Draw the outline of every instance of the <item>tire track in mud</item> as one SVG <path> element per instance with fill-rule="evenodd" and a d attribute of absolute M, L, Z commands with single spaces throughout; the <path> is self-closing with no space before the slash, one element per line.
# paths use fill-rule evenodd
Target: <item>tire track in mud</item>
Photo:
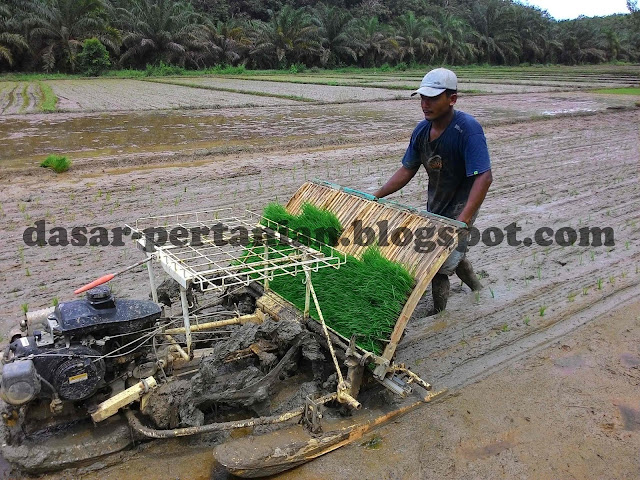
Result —
<path fill-rule="evenodd" d="M 590 305 L 550 325 L 536 330 L 531 333 L 470 358 L 456 365 L 454 369 L 437 378 L 438 388 L 445 387 L 455 390 L 480 380 L 525 356 L 530 355 L 557 341 L 606 312 L 615 310 L 622 307 L 626 304 L 637 300 L 640 291 L 639 287 L 640 283 L 637 282 L 630 286 L 606 296 L 598 302 Z"/>

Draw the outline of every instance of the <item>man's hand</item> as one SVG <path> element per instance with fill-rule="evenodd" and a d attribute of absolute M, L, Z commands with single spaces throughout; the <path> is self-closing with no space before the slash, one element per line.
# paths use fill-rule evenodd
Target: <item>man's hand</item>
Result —
<path fill-rule="evenodd" d="M 467 201 L 464 208 L 457 218 L 457 220 L 469 225 L 473 217 L 481 205 L 493 180 L 491 170 L 485 172 L 476 176 Z"/>

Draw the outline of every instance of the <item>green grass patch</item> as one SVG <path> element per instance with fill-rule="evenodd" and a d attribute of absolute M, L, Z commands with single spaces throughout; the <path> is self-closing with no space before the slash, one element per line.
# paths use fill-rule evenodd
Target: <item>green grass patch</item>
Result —
<path fill-rule="evenodd" d="M 122 79 L 131 78 L 138 78 L 145 77 L 147 73 L 143 70 L 127 69 L 120 70 L 110 70 L 100 75 L 104 77 L 115 78 L 124 78 Z"/>
<path fill-rule="evenodd" d="M 39 87 L 41 102 L 40 106 L 40 110 L 44 112 L 55 112 L 57 109 L 58 98 L 53 91 L 50 85 L 39 81 L 37 81 Z"/>
<path fill-rule="evenodd" d="M 366 350 L 379 354 L 383 351 L 414 284 L 414 279 L 402 265 L 390 261 L 383 257 L 377 247 L 371 247 L 364 252 L 361 260 L 349 255 L 345 264 L 338 269 L 324 268 L 310 274 L 325 321 L 332 328 L 347 338 L 355 334 L 357 344 Z M 285 224 L 290 238 L 306 243 L 311 243 L 312 247 L 319 248 L 318 241 L 337 240 L 342 230 L 339 220 L 331 213 L 308 204 L 303 205 L 302 212 L 299 216 L 290 215 L 280 204 L 269 204 L 262 213 L 266 219 Z M 304 273 L 293 276 L 289 275 L 277 277 L 270 281 L 270 288 L 300 309 L 304 311 L 305 297 Z M 261 246 L 250 247 L 246 251 L 245 261 L 257 261 L 264 250 Z M 319 317 L 312 300 L 310 312 L 311 317 L 319 321 Z M 301 233 L 311 238 L 308 242 L 296 235 L 292 231 Z M 273 248 L 278 248 L 273 239 Z"/>
<path fill-rule="evenodd" d="M 629 87 L 625 88 L 614 88 L 602 89 L 594 90 L 595 93 L 610 94 L 631 95 L 635 95 L 640 96 L 640 87 Z"/>
<path fill-rule="evenodd" d="M 80 75 L 75 75 L 60 73 L 8 73 L 0 75 L 0 81 L 13 81 L 17 82 L 27 81 L 55 80 L 64 79 L 69 79 L 80 78 Z"/>
<path fill-rule="evenodd" d="M 21 92 L 22 98 L 22 104 L 20 110 L 21 112 L 25 110 L 28 106 L 29 104 L 29 100 L 28 91 L 29 85 L 27 82 L 23 87 Z"/>
<path fill-rule="evenodd" d="M 57 173 L 61 173 L 66 171 L 71 167 L 71 162 L 66 156 L 62 156 L 53 154 L 47 157 L 39 166 L 46 168 L 50 168 Z"/>

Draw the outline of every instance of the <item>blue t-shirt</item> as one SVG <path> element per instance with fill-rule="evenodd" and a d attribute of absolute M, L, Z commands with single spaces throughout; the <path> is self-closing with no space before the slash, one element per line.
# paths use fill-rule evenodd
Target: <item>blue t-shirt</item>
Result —
<path fill-rule="evenodd" d="M 491 169 L 490 159 L 485 136 L 482 127 L 471 115 L 455 110 L 453 119 L 442 134 L 434 141 L 428 142 L 431 121 L 424 120 L 419 123 L 412 134 L 410 142 L 402 161 L 404 167 L 414 170 L 423 165 L 428 173 L 428 197 L 427 210 L 436 214 L 455 219 L 464 208 L 476 176 Z"/>

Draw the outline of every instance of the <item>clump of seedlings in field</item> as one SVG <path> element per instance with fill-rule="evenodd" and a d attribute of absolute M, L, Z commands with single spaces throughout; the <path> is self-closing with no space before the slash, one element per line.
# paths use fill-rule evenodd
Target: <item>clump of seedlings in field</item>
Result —
<path fill-rule="evenodd" d="M 39 166 L 46 168 L 50 168 L 57 173 L 62 173 L 68 170 L 71 166 L 71 161 L 65 156 L 50 154 Z"/>
<path fill-rule="evenodd" d="M 492 298 L 495 298 L 494 290 L 490 287 L 492 286 L 489 286 L 489 290 Z"/>
<path fill-rule="evenodd" d="M 539 314 L 542 318 L 545 314 L 545 312 L 548 307 L 544 305 L 543 305 L 539 307 Z"/>
<path fill-rule="evenodd" d="M 24 303 L 22 304 L 21 305 L 21 309 L 23 313 L 24 314 L 26 315 L 29 310 L 29 308 L 28 303 Z"/>
<path fill-rule="evenodd" d="M 588 294 L 589 287 L 583 287 L 582 290 L 582 295 L 585 296 Z"/>
<path fill-rule="evenodd" d="M 529 316 L 526 316 L 523 321 L 526 326 L 529 326 L 531 320 Z"/>
<path fill-rule="evenodd" d="M 616 284 L 615 283 L 615 277 L 612 275 L 610 275 L 609 278 L 609 283 L 612 285 Z"/>
<path fill-rule="evenodd" d="M 508 325 L 509 324 L 504 324 L 501 329 L 501 332 L 505 333 L 509 331 L 510 329 Z"/>
<path fill-rule="evenodd" d="M 568 300 L 569 302 L 573 302 L 577 294 L 576 292 L 570 292 L 568 295 Z"/>
<path fill-rule="evenodd" d="M 602 288 L 603 283 L 603 279 L 602 278 L 598 278 L 597 281 L 597 286 L 598 290 L 601 290 Z"/>
<path fill-rule="evenodd" d="M 53 297 L 52 301 L 52 305 L 53 307 L 57 307 L 59 305 L 59 301 L 58 297 Z"/>

